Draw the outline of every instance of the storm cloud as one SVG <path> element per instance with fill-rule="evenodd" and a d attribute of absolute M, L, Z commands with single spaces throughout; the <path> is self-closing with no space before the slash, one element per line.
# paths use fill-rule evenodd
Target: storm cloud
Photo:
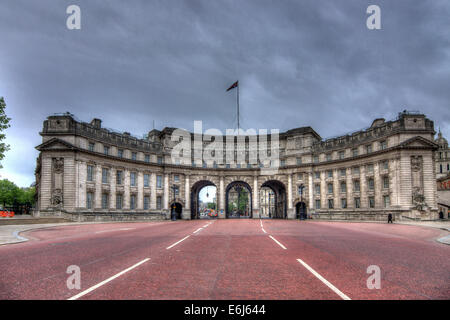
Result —
<path fill-rule="evenodd" d="M 11 148 L 2 164 L 0 175 L 24 187 L 32 183 L 37 151 L 33 148 L 41 142 L 40 132 L 43 120 L 52 113 L 69 111 L 85 122 L 97 117 L 102 119 L 104 126 L 141 136 L 153 128 L 153 120 L 159 130 L 166 126 L 193 129 L 193 120 L 203 120 L 203 128 L 236 128 L 235 91 L 224 92 L 237 79 L 240 84 L 241 122 L 243 128 L 288 130 L 299 126 L 311 126 L 324 138 L 358 130 L 369 126 L 374 118 L 394 119 L 404 109 L 424 112 L 446 136 L 450 138 L 450 2 L 446 0 L 413 1 L 345 0 L 338 1 L 200 0 L 100 1 L 0 0 L 0 95 L 5 97 L 7 113 L 12 119 L 12 127 L 6 131 Z M 71 3 L 81 7 L 81 30 L 68 30 L 66 26 L 66 9 Z M 381 30 L 370 30 L 366 27 L 367 7 L 376 3 L 381 9 Z"/>

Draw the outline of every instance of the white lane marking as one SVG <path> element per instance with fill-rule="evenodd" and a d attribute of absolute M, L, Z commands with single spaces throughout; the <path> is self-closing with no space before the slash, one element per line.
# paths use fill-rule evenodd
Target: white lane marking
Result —
<path fill-rule="evenodd" d="M 202 227 L 202 228 L 206 228 L 209 224 L 207 224 Z"/>
<path fill-rule="evenodd" d="M 133 230 L 136 228 L 122 228 L 118 229 L 104 230 L 95 232 L 95 234 L 108 232 L 119 231 L 129 230 Z"/>
<path fill-rule="evenodd" d="M 301 259 L 297 259 L 298 262 L 300 263 L 307 269 L 315 276 L 331 289 L 337 294 L 344 300 L 351 300 L 348 296 L 343 293 L 332 284 L 324 278 L 307 264 L 303 261 Z"/>
<path fill-rule="evenodd" d="M 68 299 L 69 300 L 76 300 L 81 297 L 111 281 L 122 275 L 127 272 L 150 260 L 150 258 L 147 258 L 126 269 L 107 279 L 97 284 L 78 294 Z"/>
<path fill-rule="evenodd" d="M 204 228 L 200 228 L 198 229 L 192 233 L 194 233 L 194 234 L 198 232 Z"/>
<path fill-rule="evenodd" d="M 262 230 L 264 233 L 267 233 L 263 227 Z"/>
<path fill-rule="evenodd" d="M 178 244 L 183 241 L 190 237 L 190 235 L 189 235 L 184 238 L 180 240 L 168 247 L 165 249 L 170 249 Z"/>
<path fill-rule="evenodd" d="M 273 237 L 270 235 L 268 236 L 274 241 L 281 247 L 286 250 L 287 248 L 277 240 Z"/>

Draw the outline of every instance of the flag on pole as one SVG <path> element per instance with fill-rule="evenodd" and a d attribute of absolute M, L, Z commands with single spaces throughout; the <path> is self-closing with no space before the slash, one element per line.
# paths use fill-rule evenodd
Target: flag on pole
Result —
<path fill-rule="evenodd" d="M 237 87 L 238 87 L 238 81 L 237 81 L 234 83 L 226 90 L 227 92 Z"/>

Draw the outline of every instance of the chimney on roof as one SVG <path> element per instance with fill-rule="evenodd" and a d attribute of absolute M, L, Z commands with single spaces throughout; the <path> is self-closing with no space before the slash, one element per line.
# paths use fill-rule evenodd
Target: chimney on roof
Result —
<path fill-rule="evenodd" d="M 101 128 L 101 124 L 102 120 L 95 118 L 91 121 L 91 123 L 90 124 L 96 128 Z"/>

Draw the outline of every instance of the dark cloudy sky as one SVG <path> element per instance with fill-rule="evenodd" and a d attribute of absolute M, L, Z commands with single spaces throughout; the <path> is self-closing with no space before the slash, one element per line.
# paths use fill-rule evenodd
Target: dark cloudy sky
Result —
<path fill-rule="evenodd" d="M 450 139 L 450 0 L 391 1 L 245 0 L 166 0 L 124 1 L 0 0 L 0 95 L 5 97 L 8 115 L 12 118 L 12 127 L 6 131 L 11 148 L 2 164 L 0 175 L 24 187 L 32 183 L 37 151 L 33 148 L 41 142 L 39 132 L 46 117 L 56 112 L 70 111 L 83 121 L 89 121 L 94 117 L 102 118 L 104 126 L 141 135 L 151 130 L 153 119 L 159 129 L 170 126 L 192 129 L 194 120 L 203 120 L 205 128 L 235 128 L 235 92 L 224 92 L 238 78 L 240 82 L 242 122 L 244 128 L 288 129 L 303 126 L 312 126 L 323 138 L 343 134 L 369 126 L 374 118 L 394 119 L 403 109 L 423 111 Z M 368 30 L 366 26 L 366 9 L 371 3 L 381 6 L 381 30 Z M 67 30 L 66 25 L 66 7 L 72 4 L 81 6 L 81 30 Z"/>

